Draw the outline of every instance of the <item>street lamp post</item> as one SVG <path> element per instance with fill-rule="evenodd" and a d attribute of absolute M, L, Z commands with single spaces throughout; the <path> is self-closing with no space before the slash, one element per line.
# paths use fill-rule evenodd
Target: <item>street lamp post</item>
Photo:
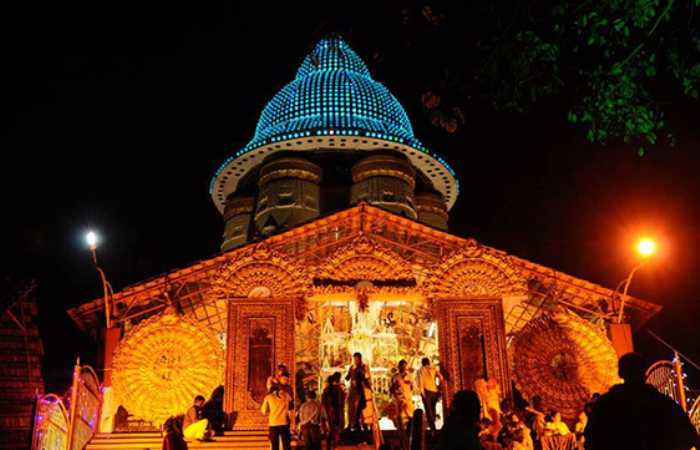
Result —
<path fill-rule="evenodd" d="M 97 259 L 96 251 L 98 240 L 97 234 L 93 231 L 89 231 L 86 235 L 86 240 L 90 249 L 95 268 L 100 276 L 103 288 L 103 292 L 106 329 L 112 329 L 110 302 L 113 295 L 113 291 L 110 283 L 107 281 L 106 276 L 103 270 L 99 265 Z"/>
<path fill-rule="evenodd" d="M 113 327 L 112 319 L 113 291 L 111 284 L 107 280 L 105 273 L 98 263 L 96 250 L 99 239 L 97 235 L 94 231 L 89 231 L 86 235 L 86 241 L 90 249 L 94 265 L 102 281 L 105 315 L 105 326 L 102 351 L 103 352 L 102 365 L 103 370 L 102 409 L 100 417 L 99 430 L 102 432 L 112 433 L 114 426 L 114 402 L 111 384 L 112 360 L 113 354 L 120 338 L 120 329 L 117 327 Z"/>
<path fill-rule="evenodd" d="M 625 305 L 627 298 L 629 286 L 637 270 L 647 263 L 650 257 L 656 253 L 656 243 L 652 240 L 648 238 L 643 238 L 638 243 L 636 248 L 637 252 L 641 257 L 642 259 L 631 271 L 625 281 L 624 286 L 623 293 L 621 298 L 620 307 L 617 320 L 618 324 L 622 323 Z M 617 291 L 619 289 L 619 285 Z"/>
<path fill-rule="evenodd" d="M 637 270 L 643 266 L 647 261 L 642 261 L 641 263 L 634 267 L 624 282 L 624 287 L 620 303 L 620 306 L 617 319 L 618 324 L 622 323 L 625 304 L 627 299 L 628 291 L 630 285 L 633 277 Z"/>
<path fill-rule="evenodd" d="M 642 239 L 637 243 L 636 252 L 642 258 L 633 268 L 627 277 L 620 282 L 617 286 L 611 297 L 611 301 L 614 302 L 622 288 L 622 295 L 620 299 L 620 306 L 615 317 L 607 324 L 607 330 L 610 341 L 616 352 L 619 357 L 629 352 L 634 351 L 634 347 L 630 323 L 623 323 L 624 315 L 624 310 L 628 295 L 629 288 L 633 278 L 637 271 L 648 261 L 649 257 L 655 253 L 656 247 L 654 241 L 647 239 Z"/>

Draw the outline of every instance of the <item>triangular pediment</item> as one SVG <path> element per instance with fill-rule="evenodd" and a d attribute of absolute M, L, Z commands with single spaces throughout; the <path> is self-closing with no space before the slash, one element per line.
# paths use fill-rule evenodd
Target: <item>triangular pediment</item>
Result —
<path fill-rule="evenodd" d="M 286 230 L 267 238 L 124 289 L 115 294 L 114 300 L 120 313 L 133 315 L 151 313 L 166 305 L 172 291 L 192 304 L 204 301 L 212 287 L 221 286 L 224 272 L 247 278 L 229 284 L 240 286 L 235 296 L 245 296 L 247 292 L 281 292 L 291 286 L 293 295 L 302 295 L 324 279 L 338 282 L 371 278 L 377 281 L 418 288 L 423 296 L 433 299 L 452 296 L 469 297 L 502 297 L 511 327 L 517 329 L 544 310 L 562 305 L 590 319 L 610 314 L 616 305 L 612 290 L 481 244 L 473 239 L 459 237 L 366 204 L 361 204 Z M 96 328 L 103 302 L 99 299 L 71 309 L 67 312 L 81 328 L 87 331 Z M 660 306 L 630 297 L 627 302 L 633 322 L 637 327 L 661 310 Z M 267 248 L 284 266 L 279 273 L 252 257 L 256 249 Z M 256 290 L 255 273 L 278 278 L 269 280 Z M 247 258 L 256 266 L 244 264 Z"/>

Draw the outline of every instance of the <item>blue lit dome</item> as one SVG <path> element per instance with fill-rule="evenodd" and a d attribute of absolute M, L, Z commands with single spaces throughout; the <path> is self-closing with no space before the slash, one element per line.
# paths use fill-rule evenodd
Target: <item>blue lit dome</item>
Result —
<path fill-rule="evenodd" d="M 374 80 L 362 59 L 340 38 L 327 38 L 320 41 L 304 59 L 293 80 L 279 91 L 263 109 L 253 137 L 248 144 L 225 161 L 212 180 L 210 192 L 218 208 L 222 210 L 226 196 L 235 190 L 240 179 L 261 162 L 264 157 L 277 151 L 301 150 L 307 151 L 322 147 L 327 148 L 349 147 L 354 150 L 373 150 L 387 147 L 404 153 L 418 169 L 422 171 L 445 198 L 449 207 L 453 206 L 458 190 L 458 184 L 450 167 L 441 157 L 427 149 L 416 139 L 409 119 L 403 107 L 384 85 Z"/>
<path fill-rule="evenodd" d="M 283 88 L 265 107 L 258 122 L 254 138 L 248 146 L 256 146 L 262 143 L 279 138 L 295 137 L 294 133 L 304 135 L 321 130 L 333 130 L 337 134 L 346 130 L 354 132 L 373 132 L 408 141 L 415 140 L 409 119 L 400 103 L 382 84 L 372 79 L 366 66 L 356 53 L 341 39 L 324 39 L 318 43 L 314 50 L 305 58 L 294 80 Z"/>

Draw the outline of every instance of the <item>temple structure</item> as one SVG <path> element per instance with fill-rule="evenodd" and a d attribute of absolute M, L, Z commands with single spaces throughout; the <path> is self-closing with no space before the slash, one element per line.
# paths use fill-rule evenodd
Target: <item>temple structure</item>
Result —
<path fill-rule="evenodd" d="M 211 182 L 210 195 L 223 216 L 222 254 L 131 286 L 115 294 L 112 300 L 118 340 L 107 346 L 105 371 L 114 399 L 103 407 L 103 427 L 116 432 L 155 429 L 169 416 L 183 413 L 197 393 L 206 396 L 219 385 L 224 385 L 224 408 L 234 429 L 264 429 L 266 421 L 259 411 L 267 377 L 281 361 L 291 368 L 296 395 L 322 387 L 328 374 L 347 371 L 353 352 L 360 351 L 370 366 L 382 427 L 391 428 L 388 382 L 399 359 L 406 359 L 413 370 L 426 355 L 448 376 L 447 390 L 472 389 L 477 380 L 491 378 L 498 382 L 503 398 L 512 395 L 514 389 L 527 399 L 539 394 L 547 406 L 573 418 L 592 393 L 603 391 L 616 380 L 616 352 L 609 327 L 619 302 L 611 290 L 448 232 L 449 212 L 459 193 L 459 183 L 450 164 L 415 138 L 409 119 L 397 99 L 373 77 L 362 59 L 340 38 L 322 39 L 300 65 L 295 77 L 264 107 L 252 140 L 222 164 Z M 116 333 L 104 333 L 104 302 L 100 298 L 67 311 L 79 327 L 99 339 Z M 640 326 L 661 308 L 653 304 L 630 297 L 626 317 L 633 326 Z"/>

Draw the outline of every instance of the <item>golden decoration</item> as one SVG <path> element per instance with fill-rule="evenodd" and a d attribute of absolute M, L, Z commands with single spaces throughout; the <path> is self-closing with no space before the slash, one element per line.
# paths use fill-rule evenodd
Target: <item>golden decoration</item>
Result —
<path fill-rule="evenodd" d="M 147 319 L 131 330 L 121 342 L 114 355 L 112 382 L 116 400 L 130 413 L 157 426 L 173 415 L 183 414 L 192 403 L 194 397 L 199 394 L 207 396 L 218 386 L 223 384 L 224 364 L 224 354 L 222 346 L 215 335 L 202 325 L 171 313 L 167 313 Z"/>
<path fill-rule="evenodd" d="M 270 375 L 277 363 L 285 363 L 290 370 L 290 385 L 295 386 L 294 334 L 296 329 L 290 321 L 294 313 L 294 304 L 292 299 L 264 299 L 247 298 L 228 302 L 228 314 L 229 320 L 227 337 L 226 372 L 224 394 L 224 411 L 236 414 L 234 429 L 264 429 L 267 425 L 267 418 L 260 413 L 260 399 L 255 391 L 257 387 L 264 386 L 265 378 L 248 378 L 255 373 L 251 369 L 263 367 L 250 362 L 268 358 Z M 270 341 L 269 353 L 251 350 L 251 338 L 261 329 L 267 330 Z"/>
<path fill-rule="evenodd" d="M 447 297 L 483 297 L 501 297 L 505 295 L 527 295 L 527 289 L 526 282 L 509 262 L 506 256 L 482 248 L 472 241 L 445 258 L 432 272 L 426 283 L 425 291 L 430 298 Z"/>
<path fill-rule="evenodd" d="M 695 428 L 698 434 L 700 434 L 700 397 L 697 397 L 690 410 L 689 415 L 691 422 Z"/>
<path fill-rule="evenodd" d="M 347 245 L 340 248 L 322 262 L 317 269 L 317 277 L 338 280 L 397 280 L 414 278 L 410 263 L 396 253 L 370 239 L 364 235 L 360 235 Z"/>
<path fill-rule="evenodd" d="M 451 397 L 458 389 L 474 389 L 473 383 L 465 383 L 462 371 L 464 366 L 469 366 L 472 362 L 467 355 L 462 353 L 463 349 L 462 340 L 475 327 L 481 335 L 483 340 L 483 359 L 487 375 L 499 381 L 504 397 L 508 397 L 511 390 L 511 378 L 508 367 L 502 304 L 501 299 L 491 298 L 478 298 L 476 299 L 444 299 L 434 303 L 434 310 L 439 336 L 438 340 L 441 369 L 447 373 L 451 382 L 447 383 L 447 388 L 450 394 L 447 398 Z"/>
<path fill-rule="evenodd" d="M 614 349 L 606 337 L 588 322 L 570 313 L 562 311 L 549 315 L 544 315 L 531 321 L 516 335 L 511 347 L 516 385 L 526 399 L 531 400 L 538 395 L 547 409 L 554 409 L 560 412 L 565 419 L 573 419 L 578 415 L 594 393 L 605 393 L 611 385 L 619 382 L 617 375 L 617 356 Z"/>
<path fill-rule="evenodd" d="M 244 247 L 239 251 L 231 251 L 229 260 L 223 264 L 212 286 L 212 295 L 218 298 L 226 299 L 230 298 L 267 297 L 295 297 L 304 296 L 308 290 L 308 279 L 301 268 L 291 260 L 263 244 L 259 244 Z"/>

